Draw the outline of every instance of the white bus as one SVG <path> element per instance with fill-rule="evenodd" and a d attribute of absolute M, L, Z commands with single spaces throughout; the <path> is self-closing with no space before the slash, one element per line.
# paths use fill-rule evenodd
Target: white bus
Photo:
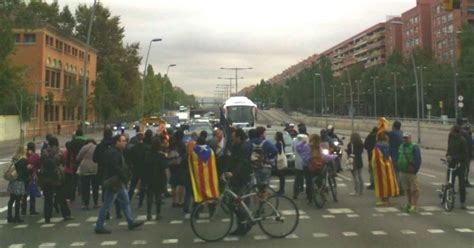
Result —
<path fill-rule="evenodd" d="M 240 96 L 235 96 L 237 97 L 232 97 L 226 100 L 223 107 L 224 114 L 225 118 L 231 122 L 233 127 L 240 128 L 247 130 L 256 127 L 257 115 L 257 105 L 246 97 Z"/>

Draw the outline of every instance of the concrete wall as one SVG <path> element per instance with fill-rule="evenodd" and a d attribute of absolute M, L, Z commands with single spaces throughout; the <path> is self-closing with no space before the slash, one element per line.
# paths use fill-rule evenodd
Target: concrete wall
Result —
<path fill-rule="evenodd" d="M 18 116 L 8 115 L 9 116 L 4 115 L 0 115 L 0 141 L 14 140 L 20 138 L 20 125 Z"/>

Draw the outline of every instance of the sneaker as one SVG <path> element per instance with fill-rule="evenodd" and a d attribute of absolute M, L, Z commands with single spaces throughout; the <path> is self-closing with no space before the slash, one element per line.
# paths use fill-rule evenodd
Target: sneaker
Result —
<path fill-rule="evenodd" d="M 132 224 L 128 226 L 129 231 L 130 230 L 133 230 L 143 225 L 145 223 L 143 222 L 133 222 Z"/>
<path fill-rule="evenodd" d="M 104 228 L 100 229 L 95 229 L 95 233 L 98 234 L 111 234 L 111 231 L 108 230 Z"/>
<path fill-rule="evenodd" d="M 409 213 L 409 210 L 411 206 L 410 204 L 406 204 L 403 208 L 402 206 L 402 211 L 408 213 Z"/>

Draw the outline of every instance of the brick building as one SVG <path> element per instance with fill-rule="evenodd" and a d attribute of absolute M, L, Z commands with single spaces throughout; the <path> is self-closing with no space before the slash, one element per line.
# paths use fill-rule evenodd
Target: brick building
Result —
<path fill-rule="evenodd" d="M 29 90 L 35 96 L 34 101 L 36 102 L 32 117 L 26 128 L 26 136 L 43 136 L 47 133 L 72 133 L 80 122 L 81 117 L 82 79 L 86 44 L 72 37 L 63 35 L 56 29 L 50 25 L 32 30 L 20 29 L 14 29 L 15 37 L 15 49 L 11 57 L 13 64 L 25 67 Z M 96 76 L 97 51 L 91 48 L 88 56 L 87 75 L 86 81 L 87 85 L 87 122 L 95 121 L 94 109 L 92 104 L 94 95 Z"/>
<path fill-rule="evenodd" d="M 431 6 L 437 0 L 417 0 L 417 5 L 413 8 L 401 14 L 402 26 L 403 53 L 406 55 L 414 48 L 418 47 L 430 50 L 432 46 L 431 27 Z"/>

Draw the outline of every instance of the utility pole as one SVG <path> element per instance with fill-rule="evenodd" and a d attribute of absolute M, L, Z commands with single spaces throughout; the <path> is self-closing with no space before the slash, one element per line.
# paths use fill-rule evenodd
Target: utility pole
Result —
<path fill-rule="evenodd" d="M 353 93 L 351 79 L 349 70 L 347 70 L 348 77 L 348 81 L 350 94 L 350 105 L 351 123 L 351 133 L 354 133 L 354 115 L 353 98 Z"/>
<path fill-rule="evenodd" d="M 397 89 L 398 91 L 397 86 L 397 74 L 400 74 L 397 72 L 392 72 L 392 73 L 394 77 L 394 94 L 395 110 L 395 117 L 398 117 L 398 100 Z"/>
<path fill-rule="evenodd" d="M 374 105 L 374 116 L 376 119 L 377 115 L 377 101 L 376 86 L 376 82 L 377 76 L 373 77 L 372 76 L 373 82 L 373 89 Z"/>
<path fill-rule="evenodd" d="M 421 103 L 421 119 L 424 119 L 425 117 L 425 113 L 424 96 L 424 75 L 423 70 L 428 68 L 423 66 L 422 66 L 418 66 L 420 67 L 416 67 L 420 70 L 420 85 Z"/>
<path fill-rule="evenodd" d="M 418 144 L 421 144 L 421 136 L 420 117 L 419 98 L 419 93 L 418 78 L 415 59 L 412 51 L 411 53 L 411 58 L 413 66 L 415 78 L 416 90 L 416 100 L 417 118 L 417 128 Z"/>
<path fill-rule="evenodd" d="M 332 101 L 333 113 L 335 116 L 335 86 L 333 85 L 331 86 L 332 90 Z"/>
<path fill-rule="evenodd" d="M 89 77 L 87 68 L 88 58 L 89 58 L 90 40 L 91 34 L 93 21 L 95 17 L 96 4 L 96 0 L 94 0 L 91 16 L 89 22 L 87 38 L 86 45 L 84 61 L 83 68 L 82 82 L 83 86 L 82 91 L 82 107 L 81 126 L 82 128 L 85 132 L 86 124 L 85 126 L 86 120 L 87 94 L 88 82 L 87 78 Z"/>
<path fill-rule="evenodd" d="M 246 67 L 242 68 L 237 67 L 231 68 L 222 67 L 219 69 L 228 70 L 235 70 L 235 92 L 237 96 L 238 90 L 238 71 L 243 70 L 250 70 L 254 68 L 250 67 Z"/>

